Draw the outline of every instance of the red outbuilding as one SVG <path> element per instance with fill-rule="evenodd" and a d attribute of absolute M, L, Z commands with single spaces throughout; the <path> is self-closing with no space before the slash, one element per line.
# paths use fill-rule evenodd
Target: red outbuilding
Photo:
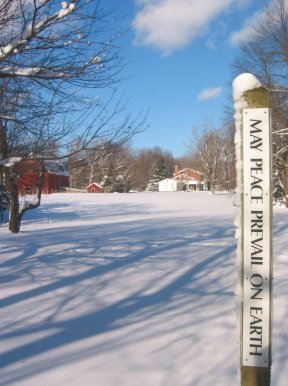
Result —
<path fill-rule="evenodd" d="M 103 193 L 104 191 L 103 187 L 97 183 L 93 182 L 95 183 L 91 183 L 86 189 L 88 193 Z"/>

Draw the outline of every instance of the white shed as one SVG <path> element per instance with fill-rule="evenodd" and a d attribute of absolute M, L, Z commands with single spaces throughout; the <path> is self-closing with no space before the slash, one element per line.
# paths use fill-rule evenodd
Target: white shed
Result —
<path fill-rule="evenodd" d="M 166 178 L 158 183 L 159 185 L 159 192 L 176 192 L 178 189 L 178 181 L 177 181 L 173 179 Z"/>

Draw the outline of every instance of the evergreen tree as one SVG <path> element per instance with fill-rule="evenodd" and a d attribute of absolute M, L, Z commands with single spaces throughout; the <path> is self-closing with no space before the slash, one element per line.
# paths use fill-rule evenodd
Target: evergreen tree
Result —
<path fill-rule="evenodd" d="M 159 181 L 160 181 L 168 177 L 168 170 L 165 162 L 163 157 L 161 157 L 157 162 L 152 169 L 147 187 L 146 186 L 146 191 L 155 191 L 153 192 L 159 191 Z"/>

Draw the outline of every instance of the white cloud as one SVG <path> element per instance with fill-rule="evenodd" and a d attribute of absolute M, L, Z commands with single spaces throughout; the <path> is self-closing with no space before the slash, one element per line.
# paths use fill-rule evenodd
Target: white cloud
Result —
<path fill-rule="evenodd" d="M 207 100 L 213 98 L 217 98 L 221 93 L 223 89 L 221 88 L 223 87 L 212 87 L 205 89 L 199 93 L 197 99 L 201 101 Z"/>
<path fill-rule="evenodd" d="M 239 0 L 235 2 L 235 6 L 236 6 L 240 9 L 242 9 L 248 6 L 255 1 L 253 0 Z"/>
<path fill-rule="evenodd" d="M 136 36 L 134 44 L 151 46 L 157 49 L 165 55 L 180 49 L 188 44 L 199 35 L 203 34 L 209 25 L 209 23 L 227 9 L 236 0 L 136 0 L 139 7 L 139 11 L 135 18 L 133 23 Z"/>
<path fill-rule="evenodd" d="M 266 22 L 265 21 L 266 15 L 266 8 L 265 8 L 260 12 L 255 13 L 252 17 L 250 17 L 245 20 L 241 29 L 232 33 L 229 38 L 229 43 L 233 45 L 238 45 L 247 41 L 252 35 L 256 33 L 254 29 L 255 24 L 262 23 Z"/>
<path fill-rule="evenodd" d="M 232 33 L 229 38 L 229 43 L 233 45 L 238 45 L 248 40 L 253 33 L 253 28 L 256 18 L 256 16 L 251 18 L 246 19 L 241 29 Z"/>

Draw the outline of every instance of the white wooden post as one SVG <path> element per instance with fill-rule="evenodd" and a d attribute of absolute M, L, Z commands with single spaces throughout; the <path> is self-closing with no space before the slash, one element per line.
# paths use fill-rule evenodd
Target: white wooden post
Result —
<path fill-rule="evenodd" d="M 260 86 L 243 91 L 243 109 L 242 109 L 240 149 L 238 153 L 240 157 L 238 183 L 242 185 L 237 189 L 240 195 L 240 214 L 238 248 L 241 254 L 241 273 L 240 277 L 241 297 L 241 313 L 240 329 L 241 351 L 241 386 L 269 386 L 271 377 L 272 295 L 272 198 L 271 143 L 271 119 L 269 105 L 269 96 L 266 89 Z"/>

